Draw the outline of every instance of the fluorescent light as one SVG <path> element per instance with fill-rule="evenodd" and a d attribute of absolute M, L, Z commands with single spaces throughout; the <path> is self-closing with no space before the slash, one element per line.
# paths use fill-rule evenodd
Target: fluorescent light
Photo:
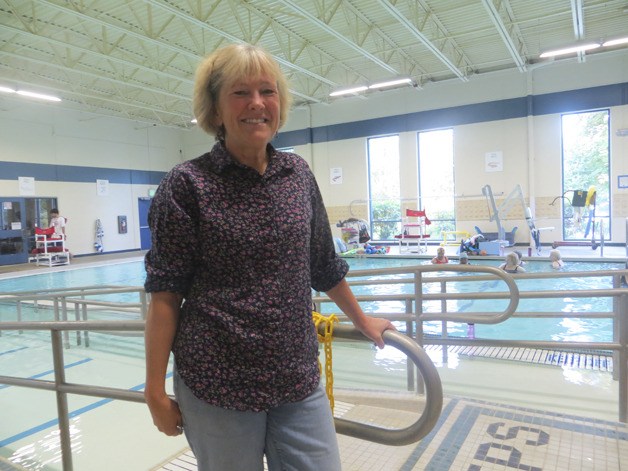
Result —
<path fill-rule="evenodd" d="M 19 89 L 16 93 L 20 95 L 32 98 L 40 99 L 50 101 L 59 102 L 62 100 L 59 98 L 54 96 L 42 94 L 31 92 L 20 90 Z"/>
<path fill-rule="evenodd" d="M 339 96 L 347 94 L 351 94 L 367 90 L 369 88 L 366 86 L 359 86 L 351 88 L 337 91 L 330 93 L 329 97 L 330 96 Z"/>
<path fill-rule="evenodd" d="M 191 120 L 191 123 L 196 124 L 197 123 L 197 119 L 195 118 Z"/>
<path fill-rule="evenodd" d="M 400 78 L 402 79 L 397 79 L 384 82 L 381 82 L 373 84 L 368 87 L 370 89 L 374 89 L 394 86 L 396 85 L 412 83 L 410 78 Z"/>
<path fill-rule="evenodd" d="M 13 89 L 6 87 L 0 86 L 0 92 L 7 93 L 14 93 L 17 92 Z"/>
<path fill-rule="evenodd" d="M 626 44 L 628 43 L 628 37 L 621 37 L 623 38 L 618 38 L 606 41 L 601 45 L 604 47 L 613 46 L 617 45 Z"/>
<path fill-rule="evenodd" d="M 559 49 L 550 50 L 540 54 L 541 59 L 542 58 L 552 57 L 560 55 L 564 55 L 573 53 L 582 52 L 600 47 L 600 43 L 583 43 Z"/>

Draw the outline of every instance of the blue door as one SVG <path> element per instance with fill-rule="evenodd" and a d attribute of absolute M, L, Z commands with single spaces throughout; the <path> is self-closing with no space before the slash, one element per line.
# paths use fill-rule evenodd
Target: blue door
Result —
<path fill-rule="evenodd" d="M 148 224 L 148 213 L 152 199 L 148 197 L 142 197 L 138 199 L 139 220 L 140 236 L 141 250 L 147 250 L 151 248 L 151 237 L 150 230 Z"/>

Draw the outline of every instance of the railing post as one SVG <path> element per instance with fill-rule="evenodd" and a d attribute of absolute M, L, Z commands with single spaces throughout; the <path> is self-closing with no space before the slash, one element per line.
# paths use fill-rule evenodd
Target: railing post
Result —
<path fill-rule="evenodd" d="M 18 300 L 16 304 L 17 314 L 17 320 L 18 322 L 22 322 L 23 321 L 22 314 L 22 304 L 20 300 Z M 23 333 L 23 330 L 19 330 L 18 333 L 21 334 Z"/>
<path fill-rule="evenodd" d="M 448 361 L 448 346 L 443 344 L 442 352 L 443 364 L 447 365 Z M 441 327 L 442 337 L 446 339 L 448 336 L 447 321 L 441 321 Z M 441 313 L 447 313 L 447 300 L 442 298 L 441 303 Z M 440 293 L 447 294 L 446 282 L 441 280 L 440 285 Z"/>
<path fill-rule="evenodd" d="M 77 322 L 81 320 L 80 313 L 80 308 L 79 303 L 75 302 L 74 303 L 74 317 Z M 82 343 L 81 336 L 81 332 L 82 331 L 78 330 L 76 332 L 76 336 L 77 346 L 80 346 Z"/>
<path fill-rule="evenodd" d="M 146 292 L 142 289 L 139 293 L 140 294 L 141 310 L 141 318 L 145 321 L 147 316 L 148 310 L 148 297 Z"/>
<path fill-rule="evenodd" d="M 423 310 L 422 272 L 419 271 L 414 271 L 414 290 L 415 312 L 415 322 L 416 326 L 415 331 L 415 341 L 423 348 L 423 337 L 424 333 L 421 317 Z M 414 367 L 416 374 L 416 386 L 417 394 L 425 394 L 425 387 L 424 380 L 418 368 Z"/>
<path fill-rule="evenodd" d="M 60 440 L 63 468 L 64 471 L 73 471 L 69 418 L 69 411 L 68 407 L 67 394 L 59 390 L 60 386 L 65 383 L 65 372 L 63 354 L 63 345 L 61 331 L 52 329 L 51 332 L 54 372 L 56 391 L 57 408 L 60 436 Z"/>
<path fill-rule="evenodd" d="M 628 422 L 628 318 L 628 295 L 621 295 L 617 301 L 617 308 L 615 314 L 619 324 L 619 342 L 620 346 L 619 357 L 619 362 L 614 364 L 618 366 L 619 371 L 618 380 L 619 389 L 618 393 L 619 407 L 619 421 L 624 423 Z"/>
<path fill-rule="evenodd" d="M 407 378 L 407 387 L 408 391 L 414 391 L 414 375 L 415 365 L 411 362 L 409 358 L 406 358 Z M 406 335 L 410 338 L 414 339 L 414 330 L 412 321 L 406 321 Z M 412 300 L 407 298 L 406 303 L 406 314 L 412 314 Z"/>
<path fill-rule="evenodd" d="M 88 320 L 87 311 L 87 307 L 86 303 L 82 303 L 81 310 L 82 314 L 82 318 L 83 322 Z M 90 331 L 86 330 L 84 331 L 83 332 L 83 336 L 85 340 L 85 347 L 90 347 L 89 332 Z"/>
<path fill-rule="evenodd" d="M 67 309 L 67 300 L 65 296 L 61 296 L 61 313 L 62 321 L 66 321 L 68 320 Z M 65 345 L 65 348 L 69 349 L 70 348 L 69 331 L 67 331 L 67 330 L 63 332 L 63 337 Z"/>

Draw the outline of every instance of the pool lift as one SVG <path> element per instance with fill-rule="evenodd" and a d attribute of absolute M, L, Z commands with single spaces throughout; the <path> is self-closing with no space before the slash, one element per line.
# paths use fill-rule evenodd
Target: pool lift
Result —
<path fill-rule="evenodd" d="M 586 240 L 590 231 L 591 235 L 590 241 L 553 241 L 552 248 L 564 246 L 590 246 L 592 250 L 596 250 L 600 244 L 596 243 L 595 235 L 596 223 L 595 219 L 596 199 L 597 194 L 595 186 L 590 186 L 588 190 L 568 190 L 561 196 L 555 198 L 549 205 L 554 205 L 558 199 L 564 199 L 572 206 L 574 213 L 574 219 L 577 224 L 582 224 L 583 212 L 586 212 L 587 221 L 584 233 L 584 237 Z M 603 251 L 604 240 L 603 229 L 600 222 L 600 239 Z M 574 192 L 571 201 L 565 195 L 570 192 Z"/>
<path fill-rule="evenodd" d="M 517 227 L 514 227 L 510 233 L 506 233 L 502 223 L 514 206 L 520 204 L 524 214 L 537 255 L 541 255 L 540 232 L 544 230 L 551 230 L 555 227 L 549 227 L 537 228 L 534 221 L 530 208 L 525 203 L 521 187 L 518 183 L 501 204 L 497 205 L 490 185 L 485 185 L 482 189 L 482 194 L 486 197 L 489 204 L 489 221 L 495 221 L 498 229 L 496 241 L 480 242 L 480 248 L 489 247 L 488 244 L 495 243 L 500 247 L 514 245 L 514 237 Z M 482 234 L 488 239 L 487 234 L 482 232 L 477 226 L 475 228 L 478 233 Z M 498 251 L 492 254 L 500 254 Z M 490 251 L 486 250 L 487 254 Z"/>

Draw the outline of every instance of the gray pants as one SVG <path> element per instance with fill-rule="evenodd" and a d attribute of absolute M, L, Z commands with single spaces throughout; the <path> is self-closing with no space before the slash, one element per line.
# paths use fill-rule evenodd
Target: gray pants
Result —
<path fill-rule="evenodd" d="M 175 372 L 174 377 L 174 390 L 183 418 L 183 424 L 186 437 L 196 457 L 199 471 L 263 471 L 263 456 L 266 455 L 269 471 L 340 471 L 341 467 L 338 446 L 329 403 L 321 385 L 308 397 L 299 402 L 281 405 L 266 412 L 244 412 L 225 409 L 210 405 L 196 397 Z"/>

